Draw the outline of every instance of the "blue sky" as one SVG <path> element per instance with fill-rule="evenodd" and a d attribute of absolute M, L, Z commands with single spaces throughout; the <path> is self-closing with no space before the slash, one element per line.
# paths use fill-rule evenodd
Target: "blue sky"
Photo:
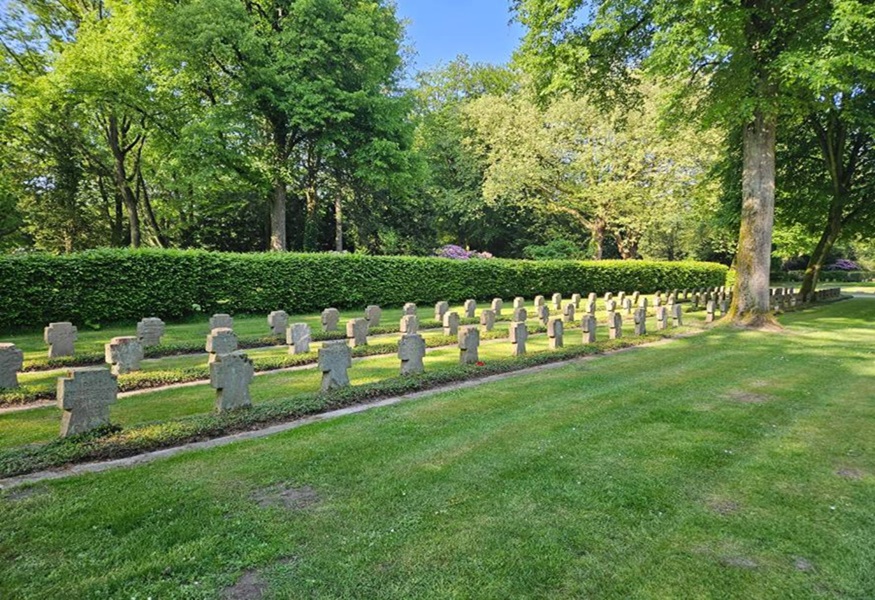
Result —
<path fill-rule="evenodd" d="M 518 23 L 510 24 L 509 0 L 396 0 L 399 18 L 408 19 L 407 30 L 408 43 L 413 45 L 416 52 L 412 71 L 431 69 L 439 63 L 447 63 L 460 54 L 466 54 L 473 62 L 506 63 L 518 45 L 523 30 Z"/>

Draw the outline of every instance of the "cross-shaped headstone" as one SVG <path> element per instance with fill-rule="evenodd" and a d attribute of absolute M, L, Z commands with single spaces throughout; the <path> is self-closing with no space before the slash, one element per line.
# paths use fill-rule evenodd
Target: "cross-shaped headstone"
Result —
<path fill-rule="evenodd" d="M 159 318 L 145 318 L 138 323 L 137 328 L 137 337 L 144 348 L 160 345 L 163 336 L 165 332 L 165 323 Z"/>
<path fill-rule="evenodd" d="M 478 328 L 473 326 L 468 326 L 460 329 L 458 336 L 458 343 L 460 351 L 460 364 L 476 364 L 479 360 L 480 333 Z"/>
<path fill-rule="evenodd" d="M 632 304 L 633 306 L 637 306 L 641 295 L 639 291 L 634 291 L 631 298 L 632 300 Z"/>
<path fill-rule="evenodd" d="M 254 375 L 254 366 L 251 359 L 245 353 L 235 352 L 233 353 L 219 355 L 215 361 L 210 365 L 210 382 L 212 387 L 216 389 L 216 401 L 215 406 L 218 413 L 251 406 L 249 387 Z"/>
<path fill-rule="evenodd" d="M 281 336 L 285 334 L 288 324 L 289 316 L 284 310 L 270 312 L 267 318 L 267 320 L 269 327 L 274 335 Z"/>
<path fill-rule="evenodd" d="M 697 291 L 692 294 L 691 305 L 691 310 L 698 310 L 700 301 L 700 295 Z"/>
<path fill-rule="evenodd" d="M 376 305 L 369 305 L 365 311 L 365 319 L 368 325 L 368 328 L 374 328 L 379 327 L 382 315 L 382 311 L 380 307 Z"/>
<path fill-rule="evenodd" d="M 559 310 L 561 309 L 562 301 L 562 295 L 559 293 L 554 293 L 552 297 L 552 303 L 555 310 Z"/>
<path fill-rule="evenodd" d="M 521 356 L 526 354 L 526 344 L 528 337 L 528 330 L 525 322 L 512 322 L 510 328 L 510 340 L 513 346 L 513 356 Z"/>
<path fill-rule="evenodd" d="M 238 342 L 236 334 L 229 328 L 218 328 L 213 330 L 207 337 L 206 350 L 209 354 L 208 364 L 212 364 L 220 354 L 229 354 L 238 350 Z"/>
<path fill-rule="evenodd" d="M 350 385 L 348 370 L 352 365 L 352 358 L 351 351 L 348 345 L 342 341 L 324 342 L 318 353 L 318 365 L 323 375 L 321 388 L 323 392 Z"/>
<path fill-rule="evenodd" d="M 503 308 L 503 300 L 500 298 L 493 298 L 491 305 L 491 309 L 495 316 L 501 316 Z"/>
<path fill-rule="evenodd" d="M 610 292 L 606 292 L 603 299 L 604 299 L 605 304 L 613 299 L 613 294 Z"/>
<path fill-rule="evenodd" d="M 367 336 L 369 327 L 367 319 L 357 318 L 348 320 L 346 326 L 346 334 L 349 347 L 353 348 L 367 345 Z"/>
<path fill-rule="evenodd" d="M 112 339 L 109 343 L 105 344 L 105 360 L 111 367 L 111 372 L 116 375 L 139 371 L 141 362 L 144 357 L 144 351 L 142 346 L 137 337 L 117 337 Z"/>
<path fill-rule="evenodd" d="M 57 399 L 58 407 L 63 410 L 60 437 L 66 437 L 87 432 L 110 423 L 110 406 L 116 401 L 118 388 L 116 376 L 107 369 L 98 366 L 90 368 L 79 368 L 70 370 L 69 377 L 58 378 Z"/>
<path fill-rule="evenodd" d="M 633 306 L 633 302 L 631 297 L 624 298 L 622 306 L 627 315 L 632 314 Z"/>
<path fill-rule="evenodd" d="M 646 310 L 639 308 L 635 310 L 634 317 L 634 330 L 636 335 L 641 336 L 646 335 Z"/>
<path fill-rule="evenodd" d="M 619 292 L 616 298 L 618 307 L 620 307 L 624 306 L 624 301 L 626 297 L 626 295 L 624 291 L 620 291 L 622 292 Z"/>
<path fill-rule="evenodd" d="M 403 309 L 403 315 L 408 316 L 416 316 L 417 312 L 417 305 L 414 303 L 405 303 Z"/>
<path fill-rule="evenodd" d="M 623 322 L 621 313 L 613 312 L 609 314 L 609 339 L 620 339 L 622 336 L 622 324 Z"/>
<path fill-rule="evenodd" d="M 575 319 L 575 306 L 573 302 L 567 302 L 563 309 L 563 318 L 566 323 L 572 323 Z"/>
<path fill-rule="evenodd" d="M 545 297 L 542 295 L 537 295 L 534 299 L 534 306 L 536 310 L 545 305 Z"/>
<path fill-rule="evenodd" d="M 233 329 L 233 319 L 230 315 L 226 314 L 214 314 L 210 319 L 209 324 L 210 330 L 227 328 L 228 329 Z"/>
<path fill-rule="evenodd" d="M 605 302 L 605 308 L 609 319 L 612 317 L 616 310 L 616 301 L 612 299 L 607 299 Z"/>
<path fill-rule="evenodd" d="M 525 322 L 528 318 L 528 314 L 526 309 L 522 307 L 514 308 L 513 315 L 513 321 L 518 322 Z"/>
<path fill-rule="evenodd" d="M 10 343 L 0 343 L 0 389 L 10 389 L 19 387 L 17 373 L 23 368 L 23 352 L 14 345 Z"/>
<path fill-rule="evenodd" d="M 595 343 L 596 339 L 596 335 L 597 325 L 595 316 L 590 314 L 585 314 L 582 318 L 583 342 L 585 344 Z"/>
<path fill-rule="evenodd" d="M 340 319 L 340 314 L 337 308 L 327 308 L 322 311 L 321 317 L 322 331 L 336 331 L 338 327 Z"/>
<path fill-rule="evenodd" d="M 639 299 L 638 303 L 638 307 L 641 308 L 645 309 L 645 312 L 648 308 L 648 301 L 647 297 L 643 296 L 642 295 Z"/>
<path fill-rule="evenodd" d="M 484 331 L 491 331 L 494 329 L 496 317 L 496 313 L 492 310 L 487 309 L 482 311 L 480 315 L 480 324 Z"/>
<path fill-rule="evenodd" d="M 546 325 L 550 317 L 550 311 L 546 303 L 536 307 L 536 312 L 538 320 L 540 321 L 542 325 Z"/>
<path fill-rule="evenodd" d="M 589 315 L 594 316 L 596 311 L 596 301 L 588 299 L 584 306 L 584 313 Z"/>
<path fill-rule="evenodd" d="M 589 292 L 587 299 L 589 302 L 596 303 L 597 301 L 597 295 L 595 292 L 591 292 L 590 294 Z"/>
<path fill-rule="evenodd" d="M 654 297 L 654 308 L 658 308 L 658 307 L 662 306 L 663 302 L 662 294 L 661 292 L 657 292 Z"/>
<path fill-rule="evenodd" d="M 575 309 L 579 308 L 582 300 L 582 296 L 578 293 L 574 293 L 571 297 L 571 302 L 575 305 Z"/>
<path fill-rule="evenodd" d="M 523 297 L 518 296 L 514 298 L 513 304 L 513 308 L 516 309 L 520 308 L 524 308 L 525 304 L 525 301 Z"/>
<path fill-rule="evenodd" d="M 400 319 L 399 329 L 402 334 L 417 334 L 419 327 L 419 321 L 417 316 L 413 315 L 405 315 Z"/>
<path fill-rule="evenodd" d="M 424 373 L 424 368 L 423 359 L 426 352 L 426 346 L 424 338 L 420 335 L 415 333 L 409 333 L 402 336 L 399 345 L 398 357 L 401 361 L 401 374 L 406 375 Z"/>
<path fill-rule="evenodd" d="M 289 354 L 295 355 L 302 354 L 310 353 L 310 343 L 312 339 L 312 333 L 310 325 L 306 323 L 294 323 L 286 329 L 286 342 L 289 347 Z"/>
<path fill-rule="evenodd" d="M 440 301 L 435 304 L 435 309 L 434 316 L 436 321 L 443 323 L 444 316 L 449 310 L 449 306 L 448 302 L 444 301 Z"/>
<path fill-rule="evenodd" d="M 562 320 L 557 318 L 551 318 L 547 324 L 547 329 L 549 344 L 549 348 L 555 350 L 563 347 L 564 343 L 564 325 Z"/>
<path fill-rule="evenodd" d="M 683 325 L 682 310 L 682 304 L 676 304 L 672 307 L 671 314 L 674 327 L 680 327 Z"/>
<path fill-rule="evenodd" d="M 715 300 L 708 300 L 706 307 L 706 323 L 713 323 L 715 316 Z"/>
<path fill-rule="evenodd" d="M 474 318 L 476 314 L 477 304 L 474 299 L 467 299 L 464 304 L 464 308 L 465 318 Z"/>
<path fill-rule="evenodd" d="M 667 327 L 667 308 L 664 306 L 657 306 L 655 309 L 656 316 L 657 330 L 665 330 Z"/>
<path fill-rule="evenodd" d="M 44 340 L 49 345 L 48 354 L 49 359 L 74 355 L 74 346 L 78 336 L 78 330 L 71 322 L 59 322 L 51 323 L 44 331 Z"/>
<path fill-rule="evenodd" d="M 446 336 L 454 336 L 458 334 L 460 319 L 458 313 L 454 312 L 445 312 L 443 319 L 443 334 Z"/>

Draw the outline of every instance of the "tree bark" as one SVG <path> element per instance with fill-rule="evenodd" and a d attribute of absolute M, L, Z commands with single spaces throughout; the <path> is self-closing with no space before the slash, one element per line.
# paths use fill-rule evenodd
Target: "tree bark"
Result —
<path fill-rule="evenodd" d="M 343 222 L 342 199 L 340 194 L 338 191 L 335 196 L 335 249 L 338 253 L 343 251 Z"/>
<path fill-rule="evenodd" d="M 840 214 L 838 221 L 834 221 L 831 213 L 830 221 L 824 231 L 816 247 L 814 252 L 811 256 L 804 275 L 800 293 L 804 302 L 812 301 L 823 265 L 830 251 L 841 234 L 842 224 Z"/>
<path fill-rule="evenodd" d="M 287 195 L 286 184 L 279 175 L 275 180 L 271 208 L 271 224 L 270 247 L 270 251 L 284 252 L 287 248 L 286 219 L 286 205 Z"/>
<path fill-rule="evenodd" d="M 129 184 L 125 163 L 128 152 L 139 142 L 136 138 L 132 144 L 126 146 L 123 139 L 129 128 L 128 124 L 123 123 L 120 128 L 116 115 L 110 115 L 106 122 L 106 135 L 114 160 L 113 176 L 118 192 L 127 211 L 130 227 L 131 246 L 138 249 L 141 245 L 141 228 L 138 210 L 138 203 L 135 195 Z"/>
<path fill-rule="evenodd" d="M 594 260 L 602 260 L 604 251 L 604 242 L 606 231 L 606 223 L 600 219 L 594 219 L 591 229 L 592 240 L 595 246 Z"/>
<path fill-rule="evenodd" d="M 757 327 L 774 322 L 770 309 L 770 272 L 775 195 L 775 156 L 777 119 L 758 109 L 753 121 L 744 127 L 741 225 L 736 259 L 737 269 L 737 278 L 730 316 L 737 323 Z"/>

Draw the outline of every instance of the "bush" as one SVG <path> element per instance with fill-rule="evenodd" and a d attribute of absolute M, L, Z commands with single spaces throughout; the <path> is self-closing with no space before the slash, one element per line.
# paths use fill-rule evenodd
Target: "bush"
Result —
<path fill-rule="evenodd" d="M 61 256 L 34 254 L 0 257 L 0 328 L 41 325 L 53 321 L 109 323 L 155 316 L 171 321 L 199 313 L 265 314 L 279 308 L 293 314 L 320 311 L 326 307 L 359 308 L 371 303 L 399 307 L 408 301 L 427 305 L 440 300 L 459 302 L 467 298 L 482 300 L 555 293 L 638 291 L 645 293 L 669 289 L 719 286 L 724 284 L 727 267 L 713 263 L 624 261 L 579 262 L 575 261 L 449 260 L 434 258 L 282 253 L 240 254 L 199 251 L 157 250 L 101 250 Z"/>
<path fill-rule="evenodd" d="M 584 258 L 584 252 L 571 241 L 560 239 L 552 241 L 545 245 L 534 245 L 526 246 L 523 251 L 525 258 L 538 261 L 547 260 L 574 260 Z"/>

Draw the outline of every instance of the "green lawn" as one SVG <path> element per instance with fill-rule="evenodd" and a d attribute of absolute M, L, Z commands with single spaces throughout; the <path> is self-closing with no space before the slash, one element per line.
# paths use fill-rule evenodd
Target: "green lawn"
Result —
<path fill-rule="evenodd" d="M 6 492 L 0 500 L 0 598 L 215 598 L 240 579 L 264 587 L 266 598 L 875 598 L 875 394 L 875 301 L 860 299 L 784 316 L 785 333 L 760 333 L 722 328 L 686 339 L 385 408 L 218 449 L 189 453 L 144 466 L 67 479 Z"/>

